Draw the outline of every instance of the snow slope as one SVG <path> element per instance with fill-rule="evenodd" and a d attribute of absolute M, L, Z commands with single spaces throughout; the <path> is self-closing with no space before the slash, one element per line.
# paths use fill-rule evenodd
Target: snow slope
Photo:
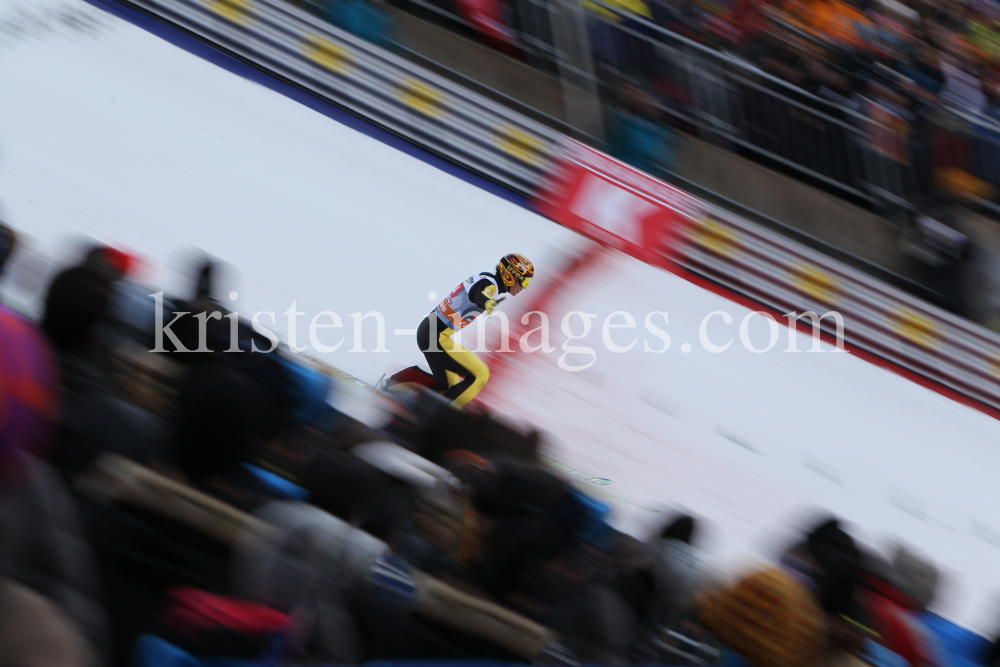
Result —
<path fill-rule="evenodd" d="M 49 2 L 96 16 L 101 25 L 97 32 L 55 31 L 20 40 L 0 52 L 0 197 L 10 224 L 34 237 L 43 252 L 59 258 L 75 248 L 71 237 L 82 234 L 133 250 L 152 262 L 145 281 L 170 290 L 189 290 L 184 278 L 193 245 L 230 263 L 238 272 L 233 284 L 240 313 L 275 312 L 275 333 L 287 335 L 286 311 L 295 303 L 300 313 L 296 342 L 308 345 L 308 323 L 319 312 L 334 311 L 344 323 L 344 332 L 320 331 L 320 342 L 329 347 L 346 338 L 338 352 L 319 356 L 356 376 L 374 381 L 383 371 L 420 361 L 412 335 L 393 336 L 395 328 L 414 329 L 437 302 L 427 299 L 431 290 L 443 296 L 471 274 L 491 268 L 504 252 L 522 252 L 542 263 L 560 247 L 577 241 L 572 233 L 529 212 L 247 80 L 239 78 L 140 29 L 79 2 Z M 384 314 L 387 353 L 375 353 L 375 320 L 365 320 L 365 353 L 347 353 L 354 343 L 352 312 Z M 27 8 L 33 16 L 46 15 L 34 1 L 6 0 L 6 9 Z"/>
<path fill-rule="evenodd" d="M 32 237 L 34 252 L 61 262 L 81 234 L 134 250 L 147 260 L 146 282 L 175 291 L 185 288 L 183 269 L 195 246 L 232 264 L 239 312 L 273 311 L 279 316 L 274 330 L 287 337 L 282 314 L 294 302 L 302 313 L 296 342 L 305 344 L 307 321 L 319 311 L 337 311 L 345 330 L 322 332 L 324 344 L 348 337 L 338 351 L 316 356 L 370 382 L 384 371 L 421 361 L 410 335 L 394 336 L 394 328 L 413 329 L 433 304 L 427 292 L 442 296 L 469 274 L 490 267 L 502 252 L 521 251 L 533 259 L 541 274 L 531 289 L 544 289 L 546 268 L 586 241 L 532 213 L 90 7 L 72 0 L 0 0 L 0 200 L 5 220 Z M 785 353 L 787 330 L 772 351 L 757 355 L 745 350 L 737 337 L 745 309 L 685 281 L 613 253 L 579 279 L 555 306 L 554 353 L 522 356 L 515 370 L 488 386 L 489 397 L 511 415 L 537 423 L 550 433 L 548 455 L 578 472 L 610 480 L 610 484 L 580 483 L 611 501 L 623 526 L 638 533 L 664 518 L 663 504 L 684 505 L 714 521 L 711 549 L 718 563 L 735 564 L 773 548 L 773 530 L 806 504 L 826 507 L 857 523 L 861 535 L 877 544 L 894 534 L 928 551 L 950 574 L 940 610 L 973 629 L 992 631 L 995 595 L 1000 591 L 1000 495 L 993 480 L 1000 469 L 1000 423 L 845 353 Z M 559 370 L 559 317 L 572 309 L 597 314 L 589 340 L 598 360 L 584 372 Z M 386 321 L 388 353 L 352 353 L 351 312 L 381 311 Z M 601 341 L 601 323 L 615 310 L 631 312 L 637 322 L 638 343 L 628 353 L 612 354 Z M 669 312 L 670 349 L 661 354 L 643 352 L 643 317 L 652 310 Z M 736 339 L 726 353 L 710 354 L 699 343 L 698 326 L 715 309 L 734 316 L 729 327 L 716 318 L 709 329 L 714 342 Z M 758 348 L 768 329 L 758 317 L 749 331 Z M 13 272 L 0 290 L 22 298 Z M 634 338 L 626 329 L 610 334 L 619 346 Z M 374 347 L 374 322 L 367 321 L 365 350 Z"/>

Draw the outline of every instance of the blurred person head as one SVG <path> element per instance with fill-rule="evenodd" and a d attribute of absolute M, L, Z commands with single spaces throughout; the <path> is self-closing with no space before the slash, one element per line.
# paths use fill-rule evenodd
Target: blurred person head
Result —
<path fill-rule="evenodd" d="M 52 352 L 41 333 L 28 321 L 4 306 L 0 305 L 0 369 L 0 491 L 16 479 L 17 459 L 21 453 L 40 455 L 46 452 L 54 435 L 54 421 L 57 409 L 58 393 L 57 372 Z"/>
<path fill-rule="evenodd" d="M 854 88 L 855 82 L 853 78 L 849 74 L 838 68 L 831 68 L 831 76 L 829 82 L 832 89 L 844 97 L 848 96 Z"/>
<path fill-rule="evenodd" d="M 134 267 L 135 259 L 123 251 L 104 245 L 91 246 L 85 255 L 81 266 L 91 269 L 112 282 L 123 279 Z"/>
<path fill-rule="evenodd" d="M 675 518 L 662 529 L 660 538 L 666 540 L 676 540 L 688 544 L 693 544 L 696 533 L 696 525 L 694 517 L 687 514 L 681 514 Z"/>
<path fill-rule="evenodd" d="M 963 0 L 953 0 L 950 4 L 950 11 L 955 20 L 957 25 L 963 26 L 965 22 L 971 18 L 973 14 L 972 8 Z"/>
<path fill-rule="evenodd" d="M 868 89 L 871 94 L 887 103 L 891 104 L 899 108 L 909 108 L 912 103 L 912 99 L 897 90 L 894 83 L 887 80 L 884 76 L 876 75 L 868 84 Z"/>
<path fill-rule="evenodd" d="M 837 519 L 832 518 L 818 525 L 806 538 L 807 550 L 822 573 L 818 580 L 820 605 L 828 614 L 839 615 L 844 613 L 851 607 L 861 576 L 861 554 L 852 537 L 844 530 Z"/>
<path fill-rule="evenodd" d="M 202 347 L 203 342 L 208 350 L 220 352 L 231 347 L 231 323 L 222 318 L 231 312 L 215 298 L 216 294 L 229 292 L 220 288 L 220 278 L 224 277 L 228 267 L 212 257 L 198 251 L 192 253 L 185 261 L 185 275 L 190 279 L 188 296 L 171 300 L 171 306 L 164 312 L 165 322 L 177 317 L 172 329 L 183 348 L 192 351 Z M 177 359 L 182 363 L 197 363 L 202 354 L 185 354 Z M 270 349 L 270 342 L 255 333 L 251 334 L 260 349 Z M 244 335 L 249 333 L 250 326 L 240 320 L 240 341 L 244 342 Z M 174 351 L 173 341 L 164 341 L 164 347 L 169 351 Z M 210 318 L 203 324 L 199 323 L 198 319 L 205 312 Z"/>
<path fill-rule="evenodd" d="M 843 528 L 839 520 L 829 515 L 814 517 L 797 524 L 805 526 L 802 534 L 783 555 L 781 561 L 784 566 L 796 574 L 811 587 L 821 608 L 832 616 L 838 616 L 848 611 L 853 604 L 856 592 L 861 580 L 862 562 L 860 551 L 852 538 Z"/>
<path fill-rule="evenodd" d="M 885 50 L 889 53 L 893 60 L 899 63 L 905 63 L 910 61 L 913 51 L 906 45 L 898 43 L 888 43 Z"/>
<path fill-rule="evenodd" d="M 649 592 L 650 599 L 649 604 L 650 619 L 655 627 L 669 624 L 680 616 L 685 616 L 693 610 L 701 582 L 703 568 L 702 559 L 697 549 L 693 546 L 700 524 L 693 516 L 681 513 L 677 515 L 658 531 L 659 540 L 653 540 L 649 550 L 651 561 Z"/>
<path fill-rule="evenodd" d="M 7 261 L 13 253 L 16 245 L 16 237 L 13 229 L 0 221 L 0 275 L 3 275 L 5 265 Z"/>
<path fill-rule="evenodd" d="M 235 268 L 222 260 L 199 249 L 191 249 L 183 262 L 184 266 L 184 273 L 190 277 L 190 290 L 188 300 L 200 305 L 218 307 L 220 300 L 220 295 L 228 295 L 235 285 L 236 279 Z"/>
<path fill-rule="evenodd" d="M 195 299 L 211 298 L 213 287 L 213 276 L 215 272 L 215 263 L 209 259 L 205 259 L 197 271 L 195 283 Z"/>
<path fill-rule="evenodd" d="M 97 343 L 99 325 L 107 315 L 112 297 L 112 283 L 105 274 L 86 266 L 80 266 L 64 270 L 50 284 L 46 298 L 42 328 L 58 351 L 72 353 L 81 351 L 92 343 Z"/>

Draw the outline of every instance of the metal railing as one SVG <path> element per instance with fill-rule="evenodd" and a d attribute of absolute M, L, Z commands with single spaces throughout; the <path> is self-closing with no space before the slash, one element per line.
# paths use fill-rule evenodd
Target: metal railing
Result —
<path fill-rule="evenodd" d="M 973 176 L 988 187 L 990 191 L 970 195 L 971 202 L 991 211 L 995 215 L 1000 215 L 1000 206 L 997 202 L 1000 191 L 1000 123 L 997 119 L 949 105 L 943 105 L 938 111 L 938 119 L 933 123 L 929 151 L 936 172 L 951 169 L 961 170 Z"/>
<path fill-rule="evenodd" d="M 659 89 L 661 119 L 668 125 L 680 126 L 716 143 L 722 143 L 817 182 L 847 196 L 862 200 L 882 209 L 907 208 L 919 181 L 911 173 L 912 169 L 871 144 L 868 136 L 874 128 L 888 136 L 892 129 L 859 113 L 813 95 L 728 54 L 720 53 L 601 0 L 592 0 L 585 15 L 588 54 L 583 58 L 559 48 L 557 26 L 568 23 L 564 6 L 556 0 L 511 0 L 509 23 L 514 33 L 509 45 L 521 51 L 525 60 L 545 70 L 573 77 L 575 86 L 593 85 L 608 108 L 620 107 L 616 84 L 624 78 L 638 79 L 646 89 Z M 473 25 L 437 0 L 404 0 L 406 4 L 470 29 Z M 583 128 L 568 115 L 577 136 L 604 137 L 603 129 Z M 582 60 L 593 61 L 594 70 L 581 64 Z"/>
<path fill-rule="evenodd" d="M 869 202 L 877 208 L 908 208 L 919 184 L 897 129 L 861 112 L 814 95 L 733 55 L 712 49 L 599 0 L 590 0 L 604 11 L 588 13 L 591 49 L 602 77 L 602 89 L 609 104 L 621 106 L 615 87 L 621 80 L 630 80 L 655 93 L 663 119 L 708 139 L 798 174 L 848 196 Z"/>
<path fill-rule="evenodd" d="M 587 0 L 602 11 L 589 13 L 591 50 L 599 65 L 613 73 L 602 80 L 605 98 L 615 103 L 614 78 L 638 78 L 646 88 L 656 91 L 661 101 L 660 110 L 673 123 L 695 130 L 699 135 L 785 168 L 843 194 L 869 202 L 877 210 L 918 210 L 925 204 L 928 196 L 941 189 L 940 175 L 951 168 L 978 178 L 968 199 L 1000 215 L 1000 191 L 1000 118 L 955 107 L 942 100 L 936 107 L 924 106 L 910 119 L 858 95 L 854 101 L 863 105 L 860 109 L 817 96 L 730 53 L 717 51 L 601 0 Z M 802 38 L 817 41 L 815 37 L 801 33 Z"/>
<path fill-rule="evenodd" d="M 678 127 L 885 213 L 919 209 L 924 196 L 934 192 L 939 171 L 954 166 L 1000 191 L 1000 121 L 943 105 L 914 125 L 877 102 L 858 97 L 853 108 L 811 93 L 732 54 L 704 46 L 606 0 L 585 0 L 587 10 L 574 17 L 568 7 L 580 7 L 579 0 L 511 0 L 502 4 L 504 28 L 491 34 L 494 44 L 579 89 L 592 88 L 594 101 L 613 111 L 625 111 L 618 91 L 622 81 L 634 81 L 657 96 L 659 122 Z M 537 110 L 500 92 L 487 89 L 470 77 L 450 70 L 446 74 L 556 128 L 601 145 L 607 123 L 591 110 L 587 115 L 572 107 L 588 103 L 587 97 L 566 98 L 566 121 L 543 116 Z M 483 30 L 461 14 L 451 0 L 392 0 L 395 4 L 467 31 Z M 411 60 L 443 69 L 399 42 L 396 49 Z M 582 49 L 566 26 L 581 21 Z M 316 0 L 295 0 L 320 12 L 322 4 Z M 979 202 L 1000 212 L 1000 208 L 984 197 Z"/>

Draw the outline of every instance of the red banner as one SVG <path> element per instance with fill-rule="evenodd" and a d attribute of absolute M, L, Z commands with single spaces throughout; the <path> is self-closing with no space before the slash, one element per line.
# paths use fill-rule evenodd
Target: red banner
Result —
<path fill-rule="evenodd" d="M 687 221 L 700 215 L 702 209 L 699 201 L 686 193 L 628 165 L 575 141 L 567 140 L 559 151 L 552 171 L 536 197 L 537 206 L 544 215 L 595 240 L 611 246 L 648 263 L 660 265 L 671 260 L 680 233 Z"/>

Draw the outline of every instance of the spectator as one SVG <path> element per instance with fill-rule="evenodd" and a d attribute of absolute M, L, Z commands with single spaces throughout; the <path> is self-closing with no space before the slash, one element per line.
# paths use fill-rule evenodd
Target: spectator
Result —
<path fill-rule="evenodd" d="M 984 114 L 993 122 L 980 124 L 975 127 L 975 132 L 979 139 L 973 142 L 973 171 L 994 188 L 1000 189 L 1000 82 L 992 75 L 984 75 L 982 82 L 987 101 L 986 108 Z"/>
<path fill-rule="evenodd" d="M 228 568 L 232 545 L 231 536 L 222 528 L 231 520 L 225 511 L 205 509 L 194 516 L 208 516 L 209 525 L 216 521 L 221 528 L 205 530 L 204 524 L 192 524 L 182 503 L 179 512 L 161 488 L 146 489 L 141 496 L 113 497 L 115 489 L 137 487 L 138 483 L 115 483 L 104 478 L 110 465 L 107 458 L 79 478 L 89 497 L 107 497 L 103 503 L 88 500 L 85 518 L 101 571 L 114 643 L 114 666 L 127 666 L 135 637 L 155 629 L 155 619 L 167 591 L 174 586 L 190 586 L 220 595 L 228 592 Z M 249 459 L 260 438 L 267 414 L 274 409 L 267 394 L 249 378 L 221 363 L 196 366 L 182 390 L 176 427 L 171 440 L 171 467 L 162 467 L 170 477 L 230 507 L 250 511 L 273 499 L 274 494 L 241 464 Z"/>
<path fill-rule="evenodd" d="M 807 587 L 795 576 L 784 570 L 772 567 L 760 569 L 740 579 L 731 587 L 727 587 L 703 596 L 699 602 L 699 616 L 702 622 L 728 646 L 744 656 L 756 667 L 793 667 L 814 664 L 822 658 L 826 647 L 826 629 L 821 609 Z"/>
<path fill-rule="evenodd" d="M 107 316 L 113 287 L 106 276 L 90 268 L 81 266 L 65 270 L 54 279 L 48 290 L 42 327 L 57 350 L 62 386 L 58 433 L 52 455 L 52 464 L 69 479 L 84 470 L 103 452 L 113 452 L 142 463 L 149 463 L 163 456 L 166 427 L 160 420 L 116 395 L 110 378 L 111 358 L 107 329 Z"/>
<path fill-rule="evenodd" d="M 172 329 L 185 353 L 172 356 L 189 367 L 214 363 L 221 358 L 252 379 L 268 393 L 276 408 L 269 416 L 266 439 L 271 439 L 292 422 L 291 412 L 296 408 L 316 412 L 305 404 L 313 402 L 315 387 L 310 387 L 311 378 L 305 378 L 303 373 L 293 373 L 276 351 L 272 350 L 272 341 L 255 331 L 246 319 L 237 320 L 235 341 L 229 312 L 217 298 L 219 277 L 224 267 L 208 257 L 196 264 L 192 298 L 175 301 L 164 310 L 164 322 L 176 320 Z M 172 353 L 179 350 L 164 336 L 164 350 Z M 332 426 L 336 421 L 334 416 L 317 414 L 320 422 L 327 421 Z"/>
<path fill-rule="evenodd" d="M 805 548 L 819 572 L 816 582 L 819 592 L 819 600 L 824 611 L 833 616 L 839 616 L 848 612 L 852 605 L 861 574 L 861 555 L 851 536 L 842 528 L 838 520 L 832 519 L 822 523 L 807 536 Z"/>
<path fill-rule="evenodd" d="M 384 0 L 327 0 L 321 14 L 323 18 L 338 27 L 377 46 L 389 50 L 395 50 L 400 43 L 399 29 Z"/>
<path fill-rule="evenodd" d="M 868 556 L 858 601 L 867 614 L 867 623 L 878 636 L 879 643 L 903 658 L 913 667 L 936 667 L 945 664 L 945 658 L 937 639 L 920 620 L 920 614 L 933 597 L 937 576 L 936 569 L 929 563 L 907 551 L 898 551 L 892 565 L 872 553 Z"/>
<path fill-rule="evenodd" d="M 693 546 L 696 529 L 695 519 L 688 515 L 680 515 L 664 528 L 658 540 L 653 541 L 655 572 L 655 601 L 652 612 L 655 624 L 662 626 L 676 626 L 677 617 L 685 614 L 687 608 L 692 604 L 700 568 L 699 558 Z"/>
<path fill-rule="evenodd" d="M 797 83 L 804 82 L 806 74 L 801 68 L 800 62 L 804 54 L 796 45 L 801 46 L 801 41 L 788 30 L 775 22 L 771 22 L 769 29 L 756 35 L 748 45 L 746 55 L 747 59 L 771 75 Z"/>
<path fill-rule="evenodd" d="M 944 86 L 945 76 L 941 68 L 941 62 L 940 51 L 933 45 L 926 43 L 920 43 L 915 58 L 911 56 L 908 62 L 902 65 L 900 72 L 923 90 L 933 97 L 923 97 L 925 101 L 930 104 L 935 103 Z"/>
<path fill-rule="evenodd" d="M 666 177 L 676 162 L 679 141 L 677 135 L 665 127 L 659 117 L 659 112 L 655 98 L 631 83 L 624 83 L 622 90 L 620 106 L 612 111 L 608 132 L 609 152 L 614 156 L 648 173 L 662 178 Z"/>
<path fill-rule="evenodd" d="M 172 461 L 188 480 L 200 487 L 222 474 L 232 472 L 249 459 L 253 451 L 271 437 L 271 426 L 276 408 L 271 397 L 253 380 L 222 362 L 214 360 L 195 367 L 182 387 L 171 447 Z M 229 498 L 229 503 L 253 509 L 254 501 Z M 222 491 L 204 488 L 214 494 Z"/>
<path fill-rule="evenodd" d="M 970 301 L 967 287 L 975 262 L 976 248 L 967 236 L 957 229 L 957 220 L 945 210 L 930 210 L 935 216 L 925 215 L 917 216 L 907 233 L 908 239 L 903 248 L 915 261 L 920 282 L 930 291 L 928 298 L 940 307 L 962 316 L 970 315 Z"/>
<path fill-rule="evenodd" d="M 689 0 L 660 0 L 649 5 L 656 23 L 674 32 L 684 35 L 690 35 L 694 34 L 693 28 L 697 27 L 698 15 L 694 4 Z"/>
<path fill-rule="evenodd" d="M 858 621 L 855 606 L 855 598 L 862 578 L 862 555 L 854 540 L 842 527 L 839 520 L 831 518 L 819 523 L 804 539 L 785 554 L 783 564 L 809 586 L 826 616 L 829 650 L 857 655 L 862 653 L 867 635 Z"/>
<path fill-rule="evenodd" d="M 92 578 L 73 579 L 87 563 L 88 553 L 75 529 L 73 508 L 67 494 L 36 457 L 46 455 L 55 430 L 54 418 L 57 401 L 57 380 L 54 358 L 43 338 L 33 326 L 5 307 L 0 305 L 0 433 L 0 663 L 28 667 L 97 667 L 100 647 L 102 611 L 87 596 L 95 582 Z"/>
<path fill-rule="evenodd" d="M 953 48 L 950 53 L 946 53 L 941 60 L 941 70 L 944 76 L 944 86 L 941 93 L 942 99 L 959 109 L 976 114 L 982 113 L 986 110 L 987 100 L 973 63 L 966 58 L 960 57 L 954 53 L 958 50 Z"/>
<path fill-rule="evenodd" d="M 681 514 L 675 518 L 651 541 L 649 548 L 652 564 L 648 607 L 641 620 L 635 657 L 644 664 L 698 664 L 702 661 L 707 664 L 714 662 L 717 649 L 716 642 L 696 620 L 695 605 L 703 583 L 703 558 L 694 544 L 700 525 L 692 516 Z"/>
<path fill-rule="evenodd" d="M 16 237 L 12 228 L 0 221 L 0 276 L 2 276 L 4 271 L 5 266 L 8 260 L 13 253 L 16 245 Z"/>

